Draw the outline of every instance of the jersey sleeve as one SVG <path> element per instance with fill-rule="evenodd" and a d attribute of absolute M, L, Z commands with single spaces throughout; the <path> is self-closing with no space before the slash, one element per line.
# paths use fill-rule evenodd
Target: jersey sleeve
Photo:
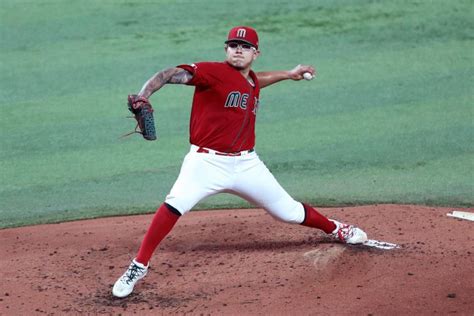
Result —
<path fill-rule="evenodd" d="M 193 75 L 192 79 L 186 84 L 188 85 L 203 87 L 208 87 L 212 85 L 212 81 L 213 75 L 212 77 L 211 67 L 208 67 L 208 63 L 197 63 L 189 65 L 185 64 L 179 65 L 176 67 L 184 69 Z"/>

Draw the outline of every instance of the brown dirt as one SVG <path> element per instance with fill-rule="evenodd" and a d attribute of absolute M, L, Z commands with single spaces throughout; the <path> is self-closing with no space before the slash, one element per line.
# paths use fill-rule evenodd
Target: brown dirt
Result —
<path fill-rule="evenodd" d="M 195 211 L 183 217 L 155 253 L 148 276 L 138 283 L 134 293 L 126 299 L 114 299 L 111 294 L 112 283 L 122 274 L 135 252 L 153 215 L 108 218 L 1 230 L 1 270 L 0 315 L 63 314 L 115 314 L 166 315 L 170 314 L 253 315 L 404 315 L 474 315 L 474 222 L 446 217 L 446 213 L 453 209 L 402 205 L 377 205 L 348 208 L 319 209 L 327 216 L 357 224 L 368 232 L 370 238 L 398 243 L 403 247 L 398 250 L 385 251 L 361 246 L 347 246 L 332 242 L 320 231 L 305 227 L 277 222 L 262 210 Z"/>

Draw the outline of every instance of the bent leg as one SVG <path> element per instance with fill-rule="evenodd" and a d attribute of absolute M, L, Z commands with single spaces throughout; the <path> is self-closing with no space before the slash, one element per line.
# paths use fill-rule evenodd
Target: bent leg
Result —
<path fill-rule="evenodd" d="M 304 221 L 305 213 L 302 204 L 296 201 L 284 190 L 261 160 L 260 160 L 256 154 L 252 157 L 248 157 L 241 162 L 242 170 L 238 175 L 232 187 L 233 193 L 245 199 L 251 203 L 263 208 L 275 218 L 284 222 L 300 224 Z"/>
<path fill-rule="evenodd" d="M 247 162 L 247 166 L 238 178 L 233 188 L 236 194 L 256 205 L 263 208 L 273 216 L 278 219 L 285 222 L 299 224 L 306 226 L 320 229 L 327 233 L 332 233 L 336 227 L 336 225 L 309 205 L 301 203 L 295 200 L 285 191 L 262 161 L 257 156 Z"/>
<path fill-rule="evenodd" d="M 189 152 L 184 159 L 179 175 L 177 179 L 169 193 L 166 197 L 165 202 L 175 208 L 183 215 L 192 209 L 198 202 L 207 197 L 224 191 L 229 185 L 231 177 L 228 166 L 229 160 L 222 157 L 203 153 Z"/>
<path fill-rule="evenodd" d="M 136 258 L 137 262 L 147 265 L 152 255 L 156 248 L 162 240 L 171 230 L 181 215 L 185 214 L 201 200 L 206 197 L 222 191 L 225 188 L 226 182 L 229 178 L 222 171 L 222 165 L 215 161 L 211 155 L 201 154 L 192 152 L 187 154 L 183 162 L 180 173 L 165 201 L 157 211 L 147 232 L 143 240 Z"/>

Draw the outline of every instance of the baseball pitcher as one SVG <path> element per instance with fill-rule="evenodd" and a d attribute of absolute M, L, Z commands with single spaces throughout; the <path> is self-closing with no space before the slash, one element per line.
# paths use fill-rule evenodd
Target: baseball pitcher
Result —
<path fill-rule="evenodd" d="M 260 90 L 280 81 L 310 79 L 315 75 L 315 69 L 308 65 L 299 65 L 288 71 L 252 72 L 251 65 L 260 56 L 258 34 L 253 28 L 245 26 L 231 28 L 224 46 L 225 58 L 224 62 L 202 62 L 180 65 L 158 72 L 149 79 L 138 94 L 129 96 L 129 107 L 138 113 L 142 107 L 150 108 L 149 97 L 167 84 L 180 84 L 194 86 L 194 93 L 190 121 L 190 149 L 185 157 L 177 179 L 162 205 L 157 210 L 140 246 L 137 254 L 126 271 L 114 284 L 112 292 L 115 297 L 126 297 L 133 291 L 135 284 L 147 274 L 148 265 L 154 251 L 165 236 L 169 233 L 180 217 L 190 211 L 198 202 L 207 197 L 222 192 L 234 194 L 265 210 L 275 218 L 284 222 L 302 225 L 319 229 L 332 236 L 339 242 L 354 244 L 364 243 L 367 239 L 366 233 L 357 227 L 326 218 L 311 206 L 294 200 L 281 186 L 259 157 L 255 149 L 255 124 L 258 113 Z M 154 139 L 154 128 L 152 135 L 146 139 Z"/>

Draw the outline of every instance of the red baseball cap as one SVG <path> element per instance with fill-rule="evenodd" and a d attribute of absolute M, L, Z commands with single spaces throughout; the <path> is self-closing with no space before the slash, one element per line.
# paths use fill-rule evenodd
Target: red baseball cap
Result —
<path fill-rule="evenodd" d="M 246 26 L 239 26 L 232 28 L 229 32 L 227 41 L 224 43 L 226 43 L 233 41 L 236 41 L 245 42 L 253 46 L 258 49 L 258 36 L 256 30 L 250 27 Z"/>

